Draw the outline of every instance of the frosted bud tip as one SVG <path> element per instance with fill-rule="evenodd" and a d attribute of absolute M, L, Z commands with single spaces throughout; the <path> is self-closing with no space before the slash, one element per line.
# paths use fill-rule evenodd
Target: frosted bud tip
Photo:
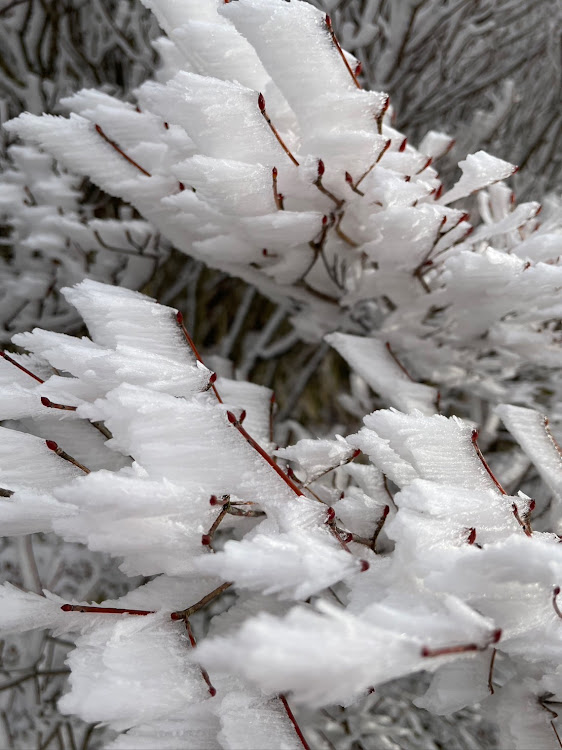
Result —
<path fill-rule="evenodd" d="M 55 441 L 49 440 L 45 440 L 47 448 L 52 451 L 57 451 L 58 449 L 58 445 Z"/>
<path fill-rule="evenodd" d="M 217 374 L 216 372 L 212 372 L 209 379 L 209 383 L 214 384 L 217 379 Z"/>
<path fill-rule="evenodd" d="M 349 172 L 346 171 L 345 174 L 345 181 L 349 184 L 353 184 L 353 179 Z"/>
<path fill-rule="evenodd" d="M 318 177 L 322 177 L 325 171 L 325 166 L 323 160 L 319 159 L 321 160 L 318 160 L 318 168 L 317 166 Z"/>
<path fill-rule="evenodd" d="M 238 420 L 241 425 L 244 421 L 246 417 L 246 411 L 244 410 L 242 410 L 241 414 L 240 412 L 239 420 Z"/>
<path fill-rule="evenodd" d="M 201 541 L 202 545 L 207 546 L 209 546 L 211 543 L 211 538 L 209 534 L 203 534 L 201 538 Z"/>
<path fill-rule="evenodd" d="M 41 397 L 41 404 L 46 407 L 50 407 L 51 406 L 51 402 L 49 398 L 45 397 Z"/>
<path fill-rule="evenodd" d="M 177 311 L 176 316 L 176 320 L 180 325 L 183 324 L 183 314 L 179 311 Z"/>
<path fill-rule="evenodd" d="M 501 638 L 502 634 L 502 629 L 497 628 L 493 633 L 491 637 L 491 643 L 493 644 L 498 643 Z"/>
<path fill-rule="evenodd" d="M 404 138 L 404 139 L 402 142 L 399 147 L 399 152 L 404 152 L 405 148 L 406 150 L 407 142 L 407 138 Z"/>
<path fill-rule="evenodd" d="M 209 694 L 213 697 L 215 696 L 217 692 L 215 688 L 214 687 L 210 687 L 209 690 Z"/>
<path fill-rule="evenodd" d="M 273 178 L 277 178 L 278 174 L 278 171 L 276 167 L 274 167 L 273 166 L 272 171 Z"/>
<path fill-rule="evenodd" d="M 216 495 L 211 495 L 209 502 L 211 506 L 216 506 L 214 505 L 220 504 Z"/>
<path fill-rule="evenodd" d="M 227 410 L 226 415 L 229 422 L 229 423 L 233 424 L 237 424 L 237 420 L 235 416 L 232 412 L 228 411 Z"/>
<path fill-rule="evenodd" d="M 370 565 L 368 561 L 364 559 L 360 559 L 360 568 L 361 572 L 365 572 L 370 569 Z"/>
<path fill-rule="evenodd" d="M 73 611 L 73 606 L 69 604 L 65 604 L 61 606 L 60 609 L 65 612 Z"/>
<path fill-rule="evenodd" d="M 560 586 L 555 586 L 553 590 L 553 594 L 556 598 L 560 593 Z"/>
<path fill-rule="evenodd" d="M 265 99 L 262 93 L 259 93 L 258 100 L 258 106 L 261 112 L 265 112 Z"/>
<path fill-rule="evenodd" d="M 333 507 L 328 507 L 326 514 L 326 523 L 332 523 L 335 518 L 335 511 Z"/>

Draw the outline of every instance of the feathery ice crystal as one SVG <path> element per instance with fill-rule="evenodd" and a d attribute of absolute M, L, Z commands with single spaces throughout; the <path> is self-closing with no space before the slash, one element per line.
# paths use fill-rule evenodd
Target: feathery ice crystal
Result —
<path fill-rule="evenodd" d="M 557 321 L 560 316 L 560 207 L 540 226 L 538 202 L 515 205 L 512 193 L 502 183 L 517 167 L 480 151 L 461 162 L 462 178 L 450 189 L 444 189 L 434 164 L 454 143 L 451 137 L 431 131 L 415 149 L 391 126 L 388 96 L 359 88 L 355 60 L 340 49 L 328 17 L 301 0 L 239 0 L 235 2 L 146 0 L 167 35 L 157 43 L 164 62 L 157 81 L 148 81 L 136 91 L 137 107 L 95 90 L 84 90 L 62 102 L 72 112 L 69 118 L 23 114 L 7 128 L 46 149 L 71 170 L 91 178 L 105 190 L 130 202 L 180 250 L 252 283 L 275 300 L 290 298 L 294 305 L 293 323 L 302 337 L 313 341 L 336 329 L 353 334 L 371 334 L 408 360 L 417 377 L 436 383 L 445 399 L 452 390 L 497 403 L 503 400 L 550 408 L 561 388 L 555 372 L 561 365 Z M 459 201 L 477 191 L 481 223 L 474 229 Z"/>

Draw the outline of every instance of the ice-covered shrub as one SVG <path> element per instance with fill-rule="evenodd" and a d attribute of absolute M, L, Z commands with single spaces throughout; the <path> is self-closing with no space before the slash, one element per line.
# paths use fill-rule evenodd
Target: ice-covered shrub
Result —
<path fill-rule="evenodd" d="M 414 139 L 422 138 L 428 128 L 443 128 L 457 139 L 452 155 L 458 160 L 476 149 L 485 149 L 522 167 L 515 181 L 518 193 L 526 197 L 549 190 L 561 190 L 560 161 L 556 144 L 562 125 L 559 103 L 562 72 L 558 28 L 562 19 L 562 8 L 556 0 L 544 0 L 538 3 L 524 3 L 514 0 L 402 0 L 398 2 L 355 0 L 314 0 L 317 6 L 331 14 L 343 45 L 361 60 L 364 80 L 373 88 L 381 88 L 389 93 L 395 106 L 396 126 Z M 455 161 L 449 158 L 443 168 L 448 180 L 453 173 Z"/>
<path fill-rule="evenodd" d="M 96 218 L 96 203 L 83 200 L 82 179 L 59 170 L 51 157 L 30 146 L 12 145 L 9 150 L 10 163 L 0 177 L 0 219 L 1 225 L 0 282 L 2 286 L 2 298 L 0 302 L 0 339 L 8 342 L 14 332 L 38 325 L 54 330 L 75 330 L 81 321 L 73 308 L 66 304 L 59 289 L 88 277 L 132 288 L 142 288 L 168 254 L 167 243 L 161 242 L 159 233 L 146 221 L 132 218 L 132 211 L 122 204 L 117 218 Z"/>
<path fill-rule="evenodd" d="M 95 90 L 84 90 L 63 102 L 72 111 L 70 118 L 23 115 L 8 125 L 9 131 L 39 144 L 77 173 L 86 174 L 107 191 L 129 201 L 178 248 L 212 266 L 241 277 L 275 300 L 292 300 L 294 326 L 301 337 L 312 341 L 335 329 L 354 334 L 371 333 L 412 365 L 414 375 L 437 385 L 446 399 L 452 391 L 493 401 L 512 400 L 534 407 L 560 389 L 552 373 L 560 364 L 556 322 L 560 313 L 560 213 L 540 225 L 538 202 L 515 205 L 511 191 L 501 183 L 517 170 L 513 165 L 479 151 L 460 162 L 462 177 L 445 190 L 434 165 L 449 148 L 453 139 L 431 130 L 416 148 L 388 123 L 388 96 L 360 89 L 353 59 L 340 49 L 329 19 L 305 2 L 245 0 L 225 4 L 210 0 L 195 3 L 149 2 L 167 35 L 158 44 L 164 63 L 157 80 L 144 83 L 136 92 L 137 107 Z M 477 192 L 479 205 L 473 220 L 460 201 Z"/>
<path fill-rule="evenodd" d="M 395 376 L 394 395 L 410 411 L 382 410 L 365 417 L 363 429 L 345 439 L 303 440 L 284 450 L 275 449 L 271 432 L 271 392 L 263 387 L 217 377 L 204 366 L 178 313 L 135 292 L 87 281 L 63 292 L 84 318 L 92 339 L 39 330 L 13 337 L 30 354 L 1 359 L 0 415 L 13 429 L 0 428 L 0 520 L 3 534 L 55 533 L 65 540 L 118 559 L 125 575 L 147 577 L 123 596 L 95 603 L 70 601 L 41 588 L 42 569 L 35 570 L 40 590 L 25 592 L 7 583 L 1 589 L 0 630 L 5 634 L 43 628 L 76 643 L 68 658 L 69 689 L 59 702 L 60 712 L 107 725 L 118 734 L 108 747 L 306 747 L 287 699 L 315 707 L 333 704 L 348 705 L 397 678 L 426 671 L 434 677 L 419 705 L 436 714 L 446 714 L 478 702 L 497 720 L 504 747 L 555 749 L 558 738 L 555 706 L 562 691 L 559 672 L 561 613 L 557 602 L 562 574 L 561 451 L 545 418 L 531 409 L 504 404 L 497 412 L 548 486 L 553 500 L 540 506 L 524 493 L 508 494 L 484 459 L 472 424 L 433 413 L 430 389 Z M 353 351 L 353 341 L 334 337 L 332 342 Z M 379 352 L 362 352 L 376 370 Z"/>

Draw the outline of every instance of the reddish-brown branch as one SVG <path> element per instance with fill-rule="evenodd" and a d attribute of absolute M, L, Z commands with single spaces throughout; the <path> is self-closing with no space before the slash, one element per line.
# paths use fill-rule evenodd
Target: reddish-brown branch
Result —
<path fill-rule="evenodd" d="M 302 732 L 290 707 L 285 696 L 281 694 L 279 697 L 282 704 L 288 717 L 291 722 L 300 741 L 302 745 L 305 750 L 311 750 Z"/>
<path fill-rule="evenodd" d="M 284 210 L 284 198 L 283 194 L 279 193 L 278 188 L 278 181 L 277 183 L 278 175 L 278 171 L 276 167 L 273 167 L 272 172 L 272 178 L 273 192 L 275 204 L 278 210 Z"/>
<path fill-rule="evenodd" d="M 319 191 L 325 195 L 331 200 L 333 201 L 337 208 L 339 208 L 346 202 L 342 199 L 339 199 L 329 190 L 323 185 L 322 180 L 325 171 L 325 167 L 324 163 L 321 159 L 318 161 L 317 172 L 317 177 L 313 184 L 316 186 Z"/>
<path fill-rule="evenodd" d="M 182 620 L 188 618 L 193 614 L 201 609 L 221 595 L 225 591 L 233 585 L 232 582 L 225 582 L 205 596 L 193 605 L 183 610 L 174 612 L 170 615 L 172 620 Z"/>
<path fill-rule="evenodd" d="M 488 677 L 488 685 L 490 694 L 492 695 L 494 694 L 493 679 L 493 672 L 495 660 L 497 652 L 496 648 L 492 649 L 492 654 L 490 662 Z"/>
<path fill-rule="evenodd" d="M 183 321 L 183 315 L 179 310 L 176 314 L 176 320 L 181 329 L 188 344 L 197 360 L 204 365 L 204 363 L 196 347 L 194 342 L 186 328 Z M 214 384 L 214 380 L 216 380 L 216 374 L 215 378 L 211 377 L 209 381 L 212 390 L 219 403 L 223 403 L 222 399 L 219 394 Z"/>
<path fill-rule="evenodd" d="M 380 519 L 379 520 L 375 529 L 371 542 L 371 549 L 377 554 L 376 546 L 377 540 L 382 530 L 388 515 L 390 511 L 390 505 L 385 505 Z"/>
<path fill-rule="evenodd" d="M 358 180 L 355 184 L 356 189 L 362 181 L 367 177 L 374 168 L 380 161 L 385 153 L 391 145 L 391 141 L 390 139 L 386 141 L 384 146 L 381 150 L 375 161 L 363 174 Z"/>
<path fill-rule="evenodd" d="M 137 169 L 144 175 L 150 177 L 152 176 L 151 173 L 146 170 L 134 160 L 123 151 L 116 142 L 110 139 L 99 125 L 95 123 L 95 129 L 98 134 L 111 146 L 129 163 Z"/>
<path fill-rule="evenodd" d="M 491 645 L 498 643 L 501 637 L 502 633 L 501 629 L 496 629 L 490 636 L 489 640 L 485 645 L 481 645 L 474 643 L 431 649 L 427 647 L 423 647 L 421 651 L 421 657 L 435 657 L 445 655 L 450 655 L 478 651 L 484 651 Z"/>
<path fill-rule="evenodd" d="M 512 503 L 512 511 L 515 518 L 527 536 L 532 536 L 532 530 L 528 518 L 529 513 L 525 521 L 521 518 L 519 513 L 517 505 L 514 503 Z"/>
<path fill-rule="evenodd" d="M 47 397 L 41 397 L 41 402 L 43 406 L 56 409 L 70 411 L 74 411 L 78 410 L 76 406 L 72 406 L 60 404 L 53 402 Z"/>
<path fill-rule="evenodd" d="M 297 496 L 304 496 L 304 494 L 278 465 L 274 463 L 270 456 L 264 450 L 249 434 L 243 427 L 232 412 L 227 411 L 227 416 L 228 420 L 239 432 L 246 440 L 260 455 L 280 477 L 290 488 Z"/>
<path fill-rule="evenodd" d="M 325 20 L 327 29 L 331 37 L 333 42 L 336 47 L 341 58 L 356 87 L 361 90 L 361 86 L 344 53 L 338 41 L 333 28 L 330 15 L 326 15 Z"/>
<path fill-rule="evenodd" d="M 0 355 L 2 357 L 16 367 L 38 382 L 38 383 L 43 384 L 45 381 L 20 364 L 7 354 L 1 350 Z"/>
<path fill-rule="evenodd" d="M 405 367 L 398 358 L 392 349 L 390 342 L 386 341 L 385 346 L 388 352 L 394 361 L 403 373 L 413 382 L 415 382 L 414 379 L 410 374 Z"/>
<path fill-rule="evenodd" d="M 261 93 L 259 93 L 258 100 L 258 104 L 260 111 L 270 128 L 273 134 L 282 148 L 295 166 L 299 166 L 299 163 L 287 146 L 272 122 L 266 110 L 265 103 L 265 99 Z"/>
<path fill-rule="evenodd" d="M 203 679 L 207 685 L 210 693 L 211 697 L 215 696 L 217 692 L 215 688 L 212 684 L 208 672 L 199 664 L 199 668 Z M 185 621 L 185 625 L 186 629 L 192 648 L 196 648 L 197 643 L 195 638 L 190 624 L 188 619 L 186 617 Z"/>
<path fill-rule="evenodd" d="M 550 429 L 548 417 L 544 416 L 544 428 L 546 432 L 549 439 L 553 445 L 560 456 L 562 457 L 562 448 L 553 435 Z"/>
<path fill-rule="evenodd" d="M 500 483 L 495 476 L 492 471 L 485 459 L 477 443 L 478 434 L 478 430 L 474 429 L 471 434 L 471 440 L 476 452 L 478 457 L 492 480 L 502 495 L 506 495 L 507 494 Z"/>
<path fill-rule="evenodd" d="M 58 455 L 58 456 L 72 464 L 81 470 L 86 474 L 90 474 L 90 470 L 75 459 L 59 447 L 55 441 L 49 440 L 45 441 L 47 447 Z"/>
<path fill-rule="evenodd" d="M 96 606 L 65 604 L 61 606 L 61 610 L 65 612 L 75 612 L 99 614 L 125 614 L 139 616 L 144 616 L 154 614 L 156 611 L 151 611 L 123 608 L 102 607 Z"/>
<path fill-rule="evenodd" d="M 229 502 L 227 501 L 223 506 L 220 512 L 207 533 L 208 534 L 203 534 L 201 540 L 202 544 L 210 547 L 215 533 L 218 527 L 228 512 L 229 508 Z"/>

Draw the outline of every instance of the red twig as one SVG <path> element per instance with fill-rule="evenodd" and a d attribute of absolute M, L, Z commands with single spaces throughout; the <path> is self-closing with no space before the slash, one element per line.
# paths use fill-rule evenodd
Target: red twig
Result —
<path fill-rule="evenodd" d="M 43 384 L 45 381 L 20 364 L 12 358 L 9 355 L 2 351 L 0 355 L 2 357 L 16 367 L 38 382 L 38 383 Z"/>
<path fill-rule="evenodd" d="M 154 614 L 154 611 L 150 611 L 124 608 L 117 608 L 81 605 L 63 604 L 60 609 L 65 612 L 75 612 L 101 614 L 124 614 L 140 616 L 144 616 Z"/>
<path fill-rule="evenodd" d="M 305 496 L 292 480 L 280 468 L 254 439 L 249 434 L 243 427 L 232 412 L 227 411 L 227 416 L 228 420 L 239 432 L 246 440 L 262 457 L 270 466 L 290 488 L 297 496 Z"/>
<path fill-rule="evenodd" d="M 507 494 L 500 483 L 495 476 L 492 471 L 485 459 L 477 443 L 478 434 L 478 430 L 474 429 L 472 432 L 471 437 L 472 443 L 474 447 L 478 457 L 492 480 L 502 495 L 506 495 Z"/>
<path fill-rule="evenodd" d="M 109 138 L 98 124 L 95 124 L 95 128 L 97 133 L 111 146 L 129 163 L 137 169 L 144 175 L 150 177 L 152 176 L 151 173 L 146 170 L 141 166 L 121 149 L 117 143 Z"/>
<path fill-rule="evenodd" d="M 352 69 L 338 41 L 333 28 L 330 15 L 326 15 L 325 19 L 326 23 L 326 26 L 334 44 L 336 47 L 343 61 L 345 66 L 353 81 L 355 85 L 358 89 L 361 89 L 361 86 L 357 78 L 355 73 Z"/>
<path fill-rule="evenodd" d="M 288 717 L 291 722 L 300 741 L 302 745 L 305 750 L 311 750 L 302 732 L 290 707 L 285 696 L 281 694 L 279 697 Z"/>
<path fill-rule="evenodd" d="M 261 93 L 259 93 L 258 100 L 258 104 L 260 111 L 280 145 L 295 166 L 299 166 L 299 163 L 288 148 L 273 124 L 266 110 L 265 103 L 265 99 Z"/>
<path fill-rule="evenodd" d="M 445 655 L 450 655 L 478 651 L 484 651 L 491 645 L 495 644 L 500 640 L 502 633 L 501 629 L 497 629 L 491 634 L 487 643 L 484 646 L 474 643 L 431 649 L 427 647 L 423 647 L 421 651 L 421 657 L 435 657 Z"/>
<path fill-rule="evenodd" d="M 202 364 L 204 363 L 196 347 L 194 342 L 186 328 L 183 321 L 183 315 L 179 310 L 176 314 L 176 320 L 181 329 L 188 344 L 197 360 Z M 216 380 L 216 376 L 213 372 L 209 381 L 211 389 L 212 389 L 219 403 L 224 403 L 223 402 L 214 384 L 214 380 Z"/>
<path fill-rule="evenodd" d="M 52 402 L 49 398 L 45 397 L 41 397 L 41 402 L 43 406 L 56 409 L 70 411 L 76 411 L 78 407 L 74 406 L 65 405 Z"/>
<path fill-rule="evenodd" d="M 85 474 L 89 474 L 90 470 L 75 459 L 59 447 L 55 441 L 49 440 L 45 441 L 47 447 L 58 455 L 58 456 L 72 464 L 83 471 Z"/>

